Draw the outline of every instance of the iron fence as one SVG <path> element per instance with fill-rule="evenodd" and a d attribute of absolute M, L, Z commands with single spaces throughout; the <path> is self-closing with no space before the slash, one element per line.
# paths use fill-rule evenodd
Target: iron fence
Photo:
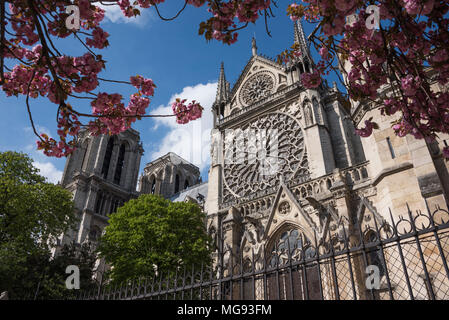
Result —
<path fill-rule="evenodd" d="M 254 251 L 244 256 L 243 249 L 236 253 L 228 248 L 215 255 L 216 264 L 206 267 L 185 269 L 167 276 L 160 274 L 152 278 L 143 278 L 125 283 L 117 287 L 105 286 L 89 291 L 80 291 L 77 299 L 97 299 L 104 300 L 119 299 L 130 300 L 150 299 L 233 300 L 237 299 L 268 300 L 286 299 L 303 300 L 413 300 L 417 299 L 438 300 L 449 299 L 449 271 L 448 267 L 449 245 L 449 211 L 438 207 L 431 211 L 427 206 L 426 214 L 419 211 L 413 214 L 409 208 L 404 216 L 394 217 L 390 211 L 389 219 L 380 219 L 371 213 L 352 226 L 340 226 L 334 231 L 329 230 L 325 241 L 317 236 L 311 241 L 290 242 L 289 238 L 276 245 L 271 255 L 256 256 Z M 367 272 L 367 266 L 374 266 L 375 272 Z"/>

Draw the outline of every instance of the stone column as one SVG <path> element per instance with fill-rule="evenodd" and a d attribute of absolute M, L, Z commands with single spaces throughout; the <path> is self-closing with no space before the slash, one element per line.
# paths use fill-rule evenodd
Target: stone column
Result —
<path fill-rule="evenodd" d="M 80 228 L 78 234 L 78 242 L 81 243 L 85 240 L 89 232 L 90 228 L 91 221 L 94 210 L 95 202 L 98 190 L 99 190 L 97 186 L 93 184 L 89 184 L 88 189 L 87 196 L 84 208 L 82 212 L 82 220 L 80 224 Z"/>
<path fill-rule="evenodd" d="M 220 254 L 219 259 L 222 259 L 223 272 L 223 276 L 229 276 L 232 270 L 239 262 L 238 256 L 241 234 L 241 216 L 239 210 L 232 206 L 229 210 L 227 215 L 222 222 L 222 226 L 223 252 Z M 233 290 L 233 295 L 232 299 L 243 299 L 239 296 L 240 294 L 240 288 L 234 287 Z"/>
<path fill-rule="evenodd" d="M 337 226 L 338 230 L 345 228 L 345 233 L 349 240 L 349 247 L 359 246 L 361 242 L 358 223 L 359 223 L 354 208 L 355 207 L 352 193 L 346 183 L 345 177 L 344 177 L 341 172 L 338 168 L 334 170 L 334 179 L 335 181 L 330 190 L 332 192 L 336 207 L 339 217 L 344 217 L 342 225 Z M 354 273 L 354 281 L 360 295 L 357 299 L 369 299 L 369 295 L 365 285 L 365 263 L 362 255 L 351 258 L 351 262 Z M 349 265 L 345 265 L 349 268 Z M 349 269 L 347 271 L 349 274 Z"/>
<path fill-rule="evenodd" d="M 227 216 L 225 218 L 222 223 L 223 243 L 223 250 L 230 249 L 233 255 L 235 256 L 239 248 L 239 243 L 241 232 L 241 219 L 240 212 L 235 207 L 231 207 L 228 212 Z M 236 263 L 236 261 L 233 261 L 234 266 Z M 229 258 L 229 264 L 231 261 Z"/>
<path fill-rule="evenodd" d="M 223 156 L 224 152 L 223 141 L 223 133 L 214 128 L 211 133 L 212 138 L 211 145 L 211 165 L 209 171 L 208 195 L 205 204 L 205 209 L 206 213 L 211 214 L 217 213 L 219 209 L 219 204 L 222 198 L 222 174 L 223 172 L 222 165 L 224 161 Z"/>

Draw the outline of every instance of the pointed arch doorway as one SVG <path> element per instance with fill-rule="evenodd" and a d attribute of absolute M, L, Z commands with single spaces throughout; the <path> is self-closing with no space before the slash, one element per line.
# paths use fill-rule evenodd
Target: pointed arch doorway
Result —
<path fill-rule="evenodd" d="M 316 251 L 311 241 L 299 227 L 291 224 L 285 224 L 271 236 L 267 243 L 265 255 L 267 269 L 271 271 L 267 276 L 267 298 L 270 300 L 320 300 L 321 296 L 319 270 L 317 263 L 311 260 L 316 257 Z"/>

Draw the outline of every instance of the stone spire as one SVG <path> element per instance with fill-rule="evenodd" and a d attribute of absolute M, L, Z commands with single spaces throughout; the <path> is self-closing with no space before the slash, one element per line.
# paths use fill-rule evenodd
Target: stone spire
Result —
<path fill-rule="evenodd" d="M 294 22 L 294 41 L 295 43 L 299 43 L 301 52 L 311 58 L 310 49 L 310 47 L 305 35 L 301 20 L 298 20 Z"/>
<path fill-rule="evenodd" d="M 226 102 L 228 98 L 229 94 L 229 84 L 226 80 L 224 70 L 224 65 L 222 61 L 221 65 L 219 78 L 217 86 L 217 91 L 216 98 L 215 102 L 217 103 Z"/>
<path fill-rule="evenodd" d="M 257 51 L 256 40 L 254 36 L 252 39 L 252 55 L 255 56 L 257 55 Z"/>

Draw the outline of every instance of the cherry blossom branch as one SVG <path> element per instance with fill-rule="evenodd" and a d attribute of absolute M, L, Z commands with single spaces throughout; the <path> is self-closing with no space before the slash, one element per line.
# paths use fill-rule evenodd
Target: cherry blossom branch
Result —
<path fill-rule="evenodd" d="M 159 17 L 164 21 L 171 21 L 177 18 L 185 9 L 187 5 L 188 1 L 186 0 L 185 1 L 183 7 L 178 11 L 176 15 L 171 18 L 166 18 L 161 15 L 159 11 L 158 7 L 156 3 L 154 5 L 156 11 Z"/>
<path fill-rule="evenodd" d="M 34 133 L 42 142 L 43 140 L 39 134 L 38 134 L 36 129 L 34 123 L 31 112 L 29 102 L 29 97 L 30 87 L 35 75 L 35 71 L 33 71 L 33 73 L 28 84 L 27 90 L 26 103 L 27 110 L 29 117 L 30 122 Z"/>

